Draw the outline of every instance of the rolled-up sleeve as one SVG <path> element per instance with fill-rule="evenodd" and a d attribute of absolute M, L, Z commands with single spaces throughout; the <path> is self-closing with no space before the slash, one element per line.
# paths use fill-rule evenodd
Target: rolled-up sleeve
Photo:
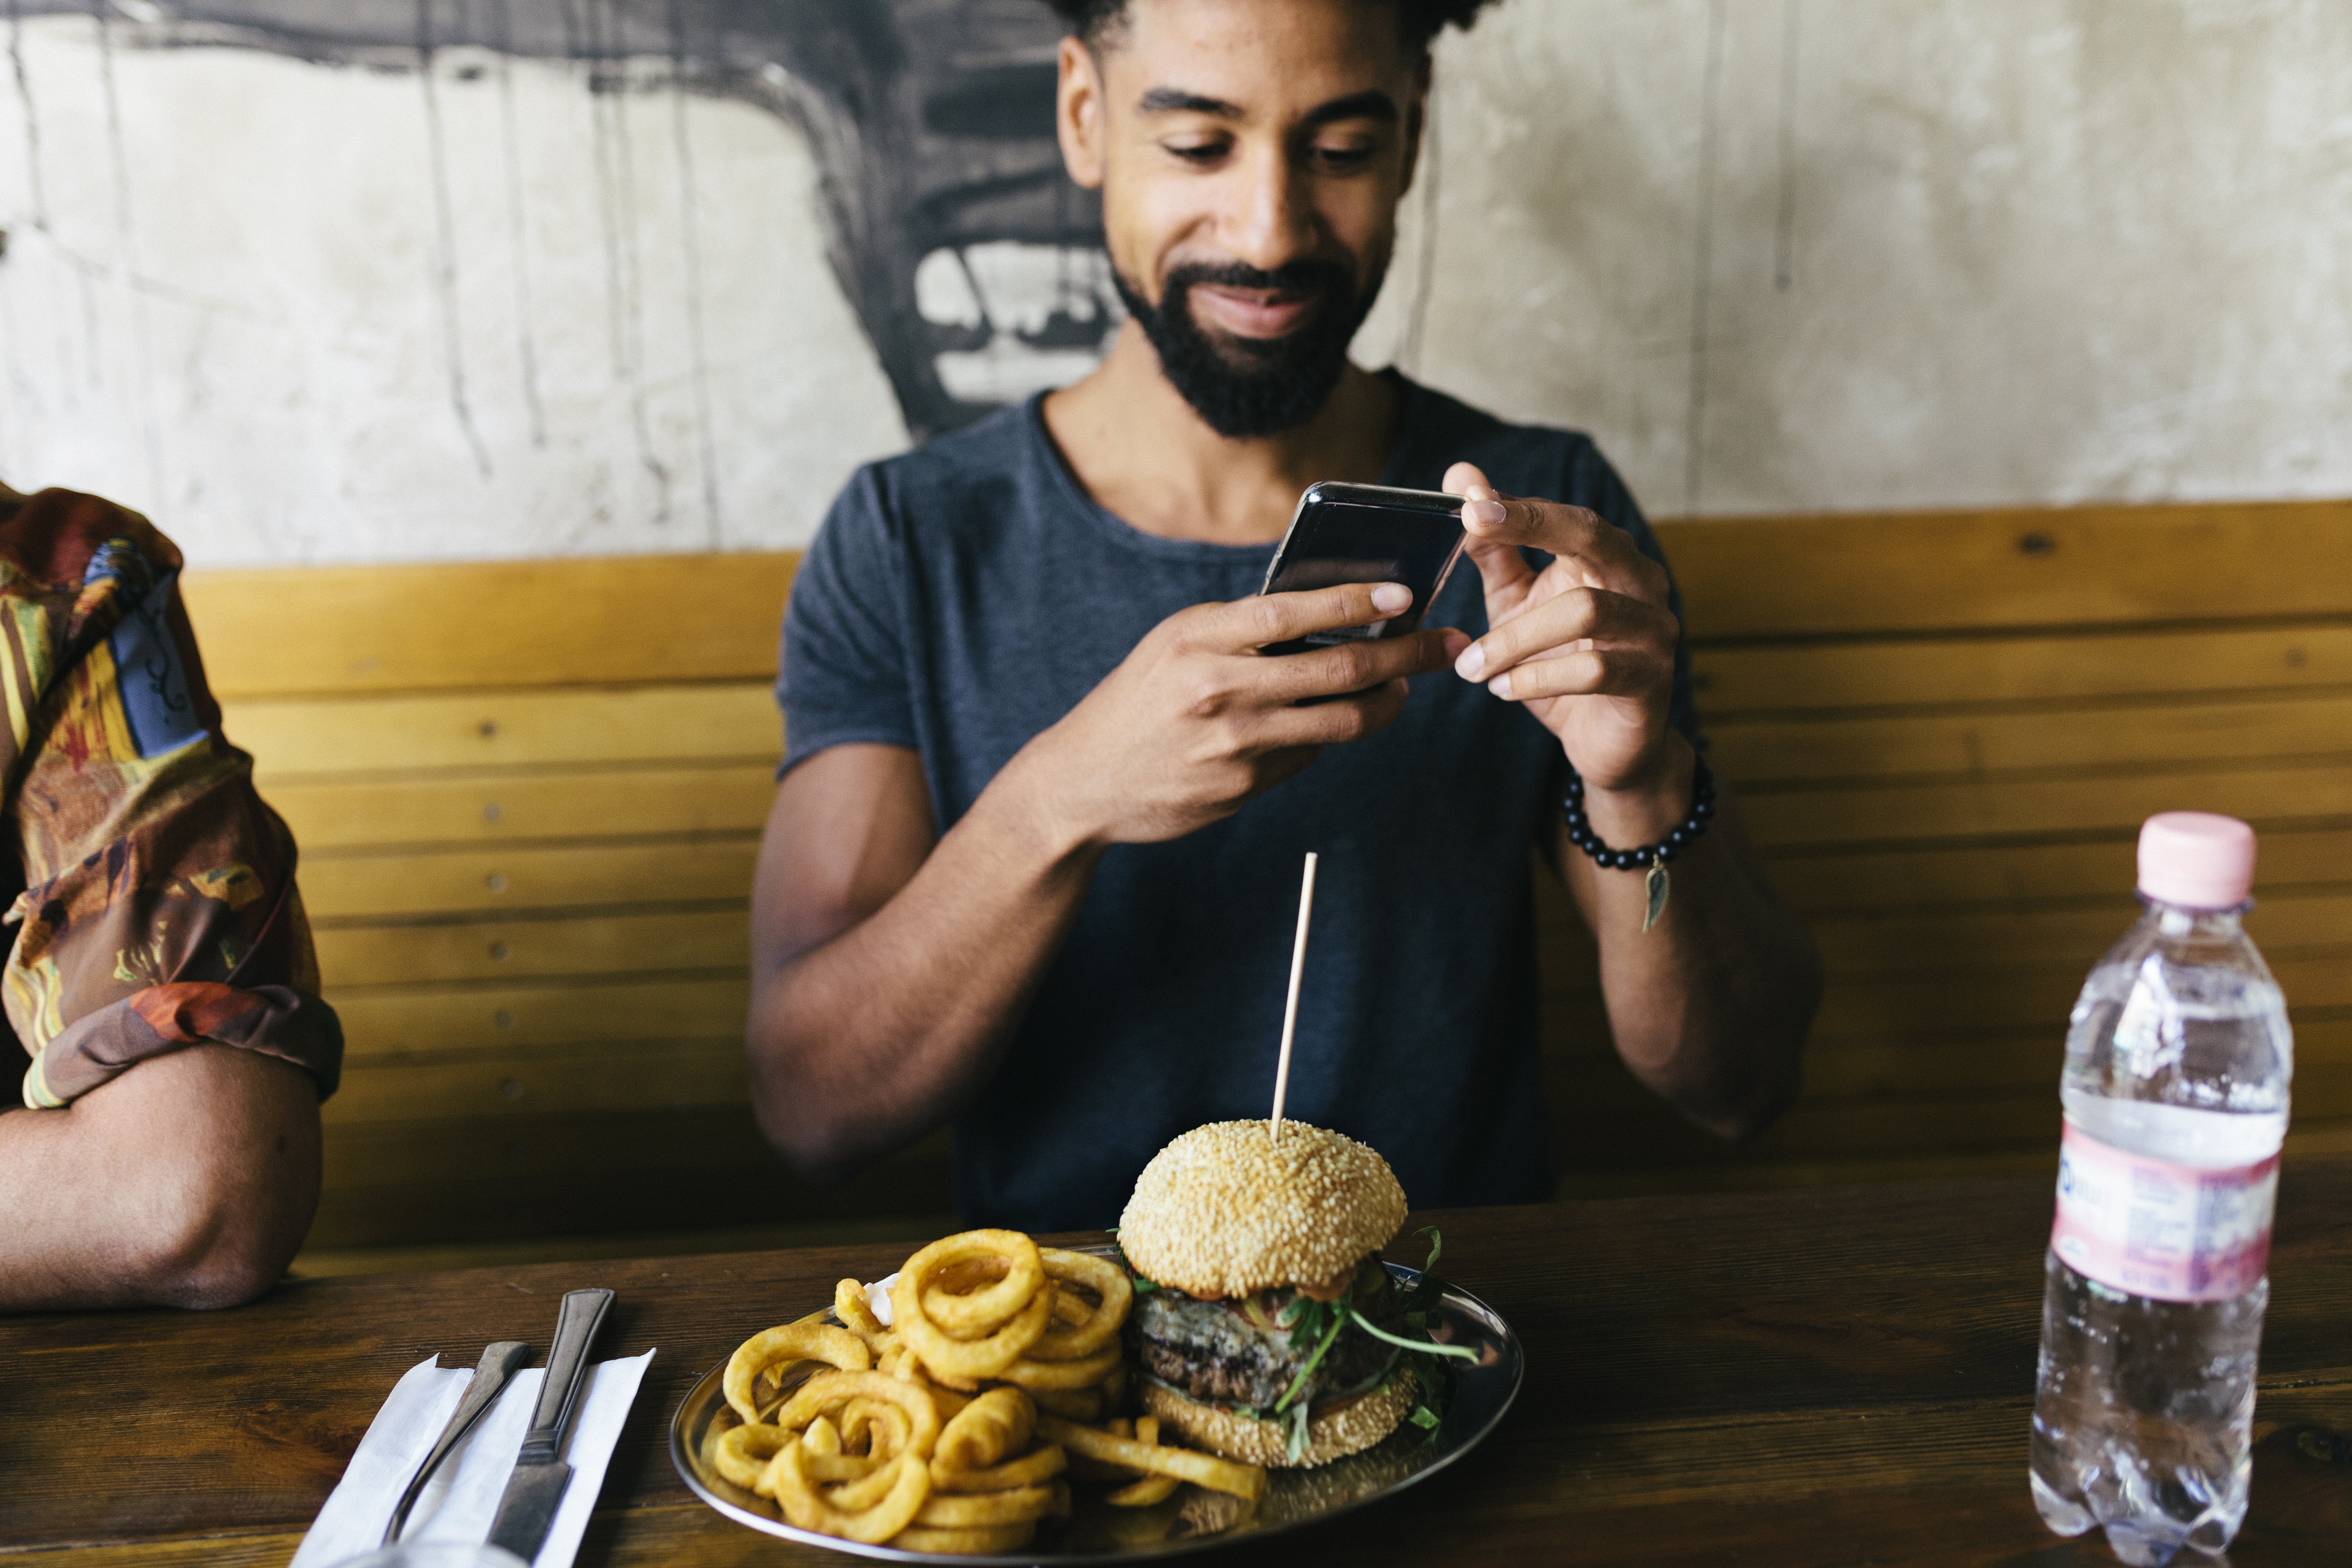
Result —
<path fill-rule="evenodd" d="M 334 1013 L 320 999 L 316 957 L 296 883 L 292 835 L 254 790 L 251 760 L 226 742 L 178 592 L 179 553 L 145 521 L 94 498 L 51 491 L 16 502 L 0 527 L 0 672 L 9 720 L 6 811 L 24 886 L 6 916 L 16 931 L 0 982 L 8 1023 L 32 1060 L 24 1080 L 24 1102 L 37 1109 L 62 1107 L 145 1058 L 205 1042 L 256 1051 L 303 1067 L 325 1098 L 338 1081 L 343 1042 Z"/>

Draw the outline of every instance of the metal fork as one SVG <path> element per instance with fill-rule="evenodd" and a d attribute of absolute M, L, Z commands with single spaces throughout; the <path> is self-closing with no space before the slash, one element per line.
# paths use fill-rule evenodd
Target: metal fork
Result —
<path fill-rule="evenodd" d="M 530 1345 L 523 1342 L 498 1342 L 488 1346 L 456 1411 L 395 1506 L 382 1541 L 386 1547 L 395 1542 L 416 1500 L 440 1464 L 495 1401 L 508 1381 L 530 1358 Z"/>

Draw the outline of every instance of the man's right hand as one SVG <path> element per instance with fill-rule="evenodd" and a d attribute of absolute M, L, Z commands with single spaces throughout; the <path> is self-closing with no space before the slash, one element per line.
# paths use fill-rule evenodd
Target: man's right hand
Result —
<path fill-rule="evenodd" d="M 1448 668 L 1470 642 L 1457 630 L 1427 630 L 1395 639 L 1349 642 L 1275 658 L 1260 649 L 1316 633 L 1389 620 L 1411 606 L 1412 592 L 1399 584 L 1353 584 L 1192 607 L 1160 622 L 1078 706 L 1015 756 L 1003 778 L 1050 823 L 1053 836 L 1074 847 L 1174 839 L 1235 813 L 1245 802 L 1308 765 L 1324 745 L 1360 739 L 1395 721 L 1407 698 L 1406 678 Z"/>

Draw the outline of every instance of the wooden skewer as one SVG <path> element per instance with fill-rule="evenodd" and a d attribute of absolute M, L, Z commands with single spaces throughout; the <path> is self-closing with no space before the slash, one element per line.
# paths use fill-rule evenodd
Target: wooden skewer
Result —
<path fill-rule="evenodd" d="M 1281 1040 L 1270 1132 L 1272 1138 L 1278 1141 L 1284 1112 L 1296 1025 L 1313 902 L 1318 856 L 1310 851 L 1306 858 L 1294 951 Z"/>

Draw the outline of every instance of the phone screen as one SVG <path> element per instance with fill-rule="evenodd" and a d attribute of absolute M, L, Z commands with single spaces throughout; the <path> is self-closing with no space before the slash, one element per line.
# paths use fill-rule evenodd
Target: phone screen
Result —
<path fill-rule="evenodd" d="M 1415 633 L 1465 547 L 1458 496 L 1380 487 L 1320 482 L 1307 490 L 1261 590 L 1266 594 L 1312 590 L 1349 583 L 1397 582 L 1414 593 L 1412 606 L 1399 616 L 1365 626 L 1333 629 L 1267 647 L 1265 653 L 1288 653 L 1354 640 L 1376 640 Z"/>

